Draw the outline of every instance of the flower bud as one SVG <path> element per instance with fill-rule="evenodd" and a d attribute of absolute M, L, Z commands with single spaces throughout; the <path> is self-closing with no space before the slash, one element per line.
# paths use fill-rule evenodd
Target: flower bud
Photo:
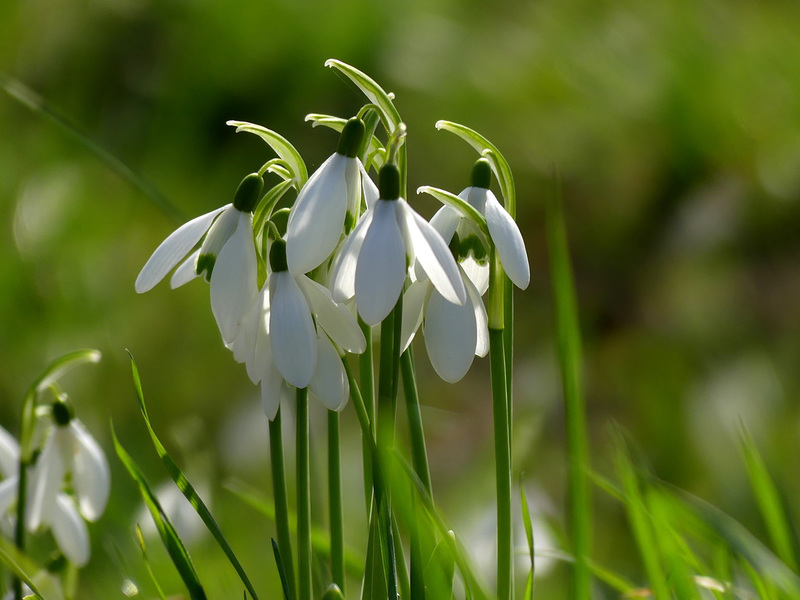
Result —
<path fill-rule="evenodd" d="M 251 173 L 245 177 L 239 185 L 235 194 L 233 203 L 235 208 L 242 212 L 252 212 L 254 209 L 260 197 L 263 187 L 263 178 L 257 173 Z"/>

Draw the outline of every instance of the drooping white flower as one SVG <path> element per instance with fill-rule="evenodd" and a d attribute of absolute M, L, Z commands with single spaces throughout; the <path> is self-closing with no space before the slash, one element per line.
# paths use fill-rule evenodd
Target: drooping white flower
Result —
<path fill-rule="evenodd" d="M 149 291 L 158 283 L 205 237 L 199 249 L 191 254 L 176 270 L 170 282 L 173 289 L 204 273 L 210 282 L 212 310 L 225 343 L 229 346 L 237 335 L 242 316 L 257 292 L 257 262 L 252 231 L 252 211 L 259 198 L 264 182 L 259 174 L 251 174 L 244 179 L 237 190 L 234 202 L 191 220 L 176 230 L 162 242 L 148 260 L 137 277 L 135 288 L 138 293 Z"/>
<path fill-rule="evenodd" d="M 490 236 L 504 270 L 515 285 L 522 289 L 526 289 L 530 281 L 530 270 L 523 238 L 516 223 L 503 207 L 489 188 L 491 177 L 491 166 L 485 158 L 480 158 L 474 165 L 472 175 L 472 185 L 461 192 L 458 196 L 467 202 L 486 218 Z M 465 267 L 472 280 L 476 282 L 481 278 L 488 277 L 488 262 L 485 267 L 480 265 L 486 249 L 481 253 L 482 236 L 476 227 L 451 207 L 445 206 L 434 215 L 431 222 L 441 234 L 444 239 L 449 243 L 454 233 L 458 233 L 464 256 L 478 261 Z"/>
<path fill-rule="evenodd" d="M 302 188 L 291 210 L 286 235 L 288 269 L 295 273 L 307 273 L 323 263 L 334 251 L 342 235 L 348 233 L 358 217 L 362 193 L 362 184 L 367 186 L 371 183 L 357 155 L 364 133 L 364 122 L 355 117 L 346 123 L 341 134 L 337 151 L 322 164 Z"/>
<path fill-rule="evenodd" d="M 286 384 L 299 388 L 308 387 L 310 392 L 331 410 L 342 410 L 349 396 L 349 386 L 339 353 L 334 344 L 347 352 L 360 353 L 366 349 L 366 341 L 353 315 L 344 305 L 334 302 L 329 290 L 302 274 L 296 274 L 288 270 L 285 241 L 274 241 L 269 254 L 271 270 L 262 289 L 245 315 L 245 325 L 232 347 L 235 359 L 246 364 L 249 377 L 255 383 L 260 383 L 264 410 L 270 419 L 275 418 L 282 395 L 286 394 Z"/>
<path fill-rule="evenodd" d="M 360 317 L 369 325 L 375 325 L 384 319 L 395 305 L 403 289 L 408 267 L 416 261 L 421 269 L 444 298 L 462 306 L 466 300 L 466 292 L 453 257 L 440 234 L 399 196 L 399 173 L 395 165 L 388 163 L 380 170 L 380 199 L 363 216 L 344 245 L 333 275 L 333 299 L 340 303 L 354 296 Z"/>

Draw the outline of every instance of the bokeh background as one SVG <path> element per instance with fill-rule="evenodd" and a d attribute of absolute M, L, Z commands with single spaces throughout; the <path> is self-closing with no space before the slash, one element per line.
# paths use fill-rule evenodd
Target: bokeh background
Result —
<path fill-rule="evenodd" d="M 270 496 L 266 422 L 258 410 L 257 391 L 221 344 L 201 281 L 172 292 L 165 283 L 143 297 L 135 294 L 132 282 L 154 248 L 178 223 L 229 201 L 240 179 L 272 157 L 264 143 L 226 127 L 226 119 L 251 120 L 281 132 L 301 150 L 311 171 L 334 150 L 336 135 L 303 122 L 311 111 L 351 116 L 364 101 L 353 86 L 322 65 L 330 56 L 352 63 L 392 91 L 409 131 L 410 189 L 430 184 L 457 192 L 465 186 L 475 153 L 454 137 L 433 129 L 436 119 L 457 120 L 485 134 L 506 154 L 517 180 L 519 223 L 526 240 L 533 275 L 530 289 L 518 294 L 514 460 L 541 520 L 541 548 L 563 548 L 565 451 L 543 204 L 559 180 L 562 186 L 584 334 L 585 378 L 593 467 L 610 475 L 610 424 L 622 425 L 661 478 L 704 497 L 763 535 L 736 445 L 740 420 L 750 429 L 787 498 L 800 495 L 797 466 L 800 414 L 800 3 L 788 0 L 603 0 L 342 2 L 163 0 L 6 0 L 0 4 L 0 67 L 6 88 L 0 102 L 0 424 L 16 434 L 23 391 L 48 361 L 72 349 L 95 346 L 105 354 L 101 365 L 78 370 L 65 383 L 82 418 L 105 445 L 114 473 L 112 500 L 103 520 L 92 527 L 94 558 L 82 580 L 82 598 L 119 597 L 126 576 L 141 586 L 141 597 L 153 596 L 130 532 L 138 507 L 135 489 L 111 451 L 108 419 L 154 483 L 165 478 L 137 414 L 126 347 L 137 357 L 155 426 L 189 475 L 206 485 L 221 524 L 262 589 L 277 584 L 269 546 L 272 525 L 223 486 L 237 480 Z M 492 559 L 493 489 L 488 360 L 478 360 L 463 382 L 451 386 L 437 380 L 417 346 L 424 416 L 438 503 L 480 562 Z M 635 580 L 642 575 L 623 512 L 613 498 L 596 491 L 596 560 Z M 6 92 L 21 81 L 88 138 L 129 165 L 160 192 L 174 211 L 154 202 L 64 129 Z M 201 534 L 191 546 L 212 597 L 235 597 L 241 590 L 213 543 Z M 360 500 L 359 432 L 350 406 L 344 414 L 347 493 Z M 563 597 L 569 570 L 562 562 L 541 563 L 539 589 L 543 597 Z M 317 407 L 315 430 L 318 507 L 324 499 L 324 423 Z M 154 540 L 150 548 L 164 587 L 176 593 L 181 586 Z M 348 543 L 361 552 L 362 503 L 353 501 L 348 512 Z M 430 198 L 410 199 L 428 217 L 437 208 Z"/>

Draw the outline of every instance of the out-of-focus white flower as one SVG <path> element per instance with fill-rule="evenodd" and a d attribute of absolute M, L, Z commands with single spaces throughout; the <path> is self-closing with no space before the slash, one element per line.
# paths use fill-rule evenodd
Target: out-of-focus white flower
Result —
<path fill-rule="evenodd" d="M 447 301 L 461 305 L 466 302 L 466 292 L 453 257 L 440 234 L 399 196 L 399 172 L 395 164 L 387 163 L 380 170 L 380 199 L 362 217 L 345 244 L 334 271 L 333 299 L 340 303 L 355 296 L 358 313 L 367 324 L 374 325 L 383 320 L 395 305 L 403 289 L 408 267 L 415 260 L 435 287 Z"/>
<path fill-rule="evenodd" d="M 186 546 L 190 545 L 207 530 L 202 520 L 190 503 L 172 480 L 168 480 L 156 487 L 155 494 L 162 509 L 174 527 L 179 537 Z M 142 504 L 136 515 L 135 522 L 140 525 L 143 534 L 148 537 L 154 537 L 159 534 L 148 508 Z M 206 480 L 197 481 L 193 479 L 195 483 L 195 489 L 207 506 L 211 509 L 210 488 Z"/>
<path fill-rule="evenodd" d="M 149 291 L 171 271 L 204 236 L 203 244 L 175 271 L 171 281 L 171 287 L 175 288 L 204 273 L 210 284 L 212 310 L 225 343 L 229 346 L 236 337 L 243 315 L 257 292 L 257 262 L 253 240 L 252 213 L 263 188 L 263 180 L 259 174 L 250 174 L 242 182 L 237 190 L 234 202 L 191 220 L 176 230 L 162 242 L 148 260 L 137 277 L 135 288 L 138 293 Z"/>

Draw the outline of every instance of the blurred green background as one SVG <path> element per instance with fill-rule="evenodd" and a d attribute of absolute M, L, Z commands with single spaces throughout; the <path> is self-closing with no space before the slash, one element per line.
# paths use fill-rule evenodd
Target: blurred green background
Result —
<path fill-rule="evenodd" d="M 543 213 L 544 199 L 561 180 L 581 311 L 593 467 L 609 473 L 609 424 L 624 426 L 661 477 L 708 499 L 763 534 L 735 445 L 740 418 L 749 427 L 787 497 L 798 497 L 797 456 L 800 419 L 800 4 L 787 0 L 639 0 L 503 2 L 257 2 L 190 0 L 8 0 L 0 3 L 0 72 L 27 85 L 91 139 L 137 170 L 187 219 L 230 201 L 239 180 L 273 155 L 255 136 L 235 135 L 226 119 L 252 120 L 282 133 L 301 150 L 311 172 L 335 149 L 336 135 L 303 122 L 309 112 L 351 116 L 364 102 L 357 89 L 322 65 L 331 56 L 355 65 L 396 95 L 396 104 L 409 129 L 409 189 L 430 184 L 457 192 L 465 186 L 474 153 L 457 139 L 432 127 L 438 118 L 462 122 L 489 137 L 508 157 L 517 179 L 519 221 L 531 261 L 532 285 L 518 299 L 514 460 L 541 518 L 552 525 L 543 547 L 563 548 L 565 465 L 563 423 Z M 114 478 L 110 510 L 92 530 L 95 557 L 81 583 L 86 598 L 113 597 L 129 575 L 152 597 L 130 534 L 138 504 L 134 487 L 111 454 L 108 418 L 153 481 L 164 478 L 138 416 L 125 347 L 137 357 L 154 424 L 190 477 L 207 482 L 219 520 L 261 587 L 276 584 L 268 542 L 273 527 L 220 484 L 237 478 L 269 495 L 266 419 L 258 412 L 258 392 L 222 345 L 209 306 L 207 286 L 198 281 L 172 292 L 165 283 L 143 297 L 135 295 L 132 282 L 155 246 L 180 223 L 60 128 L 5 93 L 0 96 L 0 423 L 16 434 L 23 391 L 47 362 L 72 349 L 95 346 L 105 354 L 99 367 L 84 367 L 65 382 L 79 413 L 108 451 Z M 478 360 L 465 380 L 451 387 L 435 378 L 421 345 L 417 352 L 435 493 L 457 533 L 491 564 L 493 484 L 488 360 Z M 621 507 L 597 491 L 596 560 L 635 580 L 642 575 Z M 241 590 L 216 548 L 202 535 L 192 547 L 212 597 L 235 597 Z M 350 406 L 344 415 L 347 492 L 360 499 L 360 439 Z M 542 597 L 563 597 L 569 570 L 558 563 L 539 582 Z M 315 413 L 318 507 L 324 499 L 324 424 L 319 406 Z M 361 502 L 351 502 L 348 541 L 361 552 L 363 516 Z M 158 567 L 166 589 L 181 589 L 170 566 Z M 422 215 L 431 216 L 436 204 L 428 198 L 410 198 Z"/>

